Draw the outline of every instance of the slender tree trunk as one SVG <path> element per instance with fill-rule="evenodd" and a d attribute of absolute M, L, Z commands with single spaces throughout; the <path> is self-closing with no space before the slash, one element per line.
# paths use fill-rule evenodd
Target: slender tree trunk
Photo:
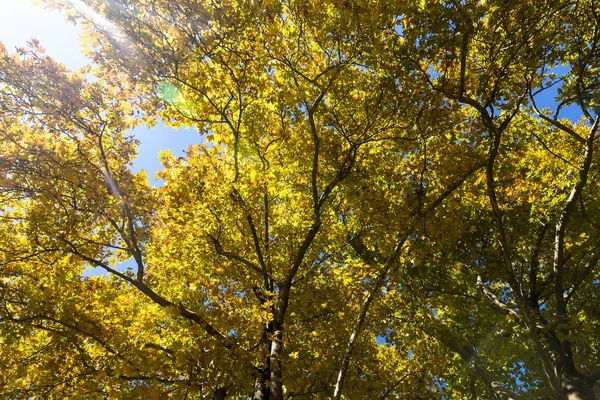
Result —
<path fill-rule="evenodd" d="M 361 330 L 371 303 L 379 290 L 381 290 L 381 286 L 390 268 L 386 267 L 379 277 L 374 286 L 363 303 L 347 345 L 338 374 L 334 391 L 333 398 L 335 400 L 339 400 L 341 397 L 344 382 L 350 362 L 351 357 L 357 340 Z"/>

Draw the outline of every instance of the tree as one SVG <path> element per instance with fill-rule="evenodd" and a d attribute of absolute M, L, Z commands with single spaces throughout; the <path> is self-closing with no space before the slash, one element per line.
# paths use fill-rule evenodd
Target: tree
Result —
<path fill-rule="evenodd" d="M 599 286 L 598 166 L 596 161 L 599 19 L 594 2 L 351 2 L 115 1 L 46 1 L 83 26 L 86 50 L 94 66 L 73 72 L 44 55 L 38 41 L 12 55 L 0 48 L 0 178 L 3 191 L 0 316 L 2 394 L 11 398 L 245 398 L 277 400 L 287 398 L 524 398 L 595 399 L 597 394 L 600 316 L 594 306 Z M 195 126 L 204 138 L 181 159 L 162 153 L 164 186 L 149 188 L 144 174 L 130 172 L 137 145 L 126 131 L 141 123 L 152 125 L 158 116 L 172 126 Z M 82 273 L 89 267 L 101 267 L 107 275 L 90 278 Z M 580 115 L 563 118 L 560 113 L 575 108 Z"/>

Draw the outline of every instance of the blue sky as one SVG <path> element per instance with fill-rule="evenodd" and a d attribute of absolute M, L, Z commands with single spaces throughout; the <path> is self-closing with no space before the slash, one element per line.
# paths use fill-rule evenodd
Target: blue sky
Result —
<path fill-rule="evenodd" d="M 76 69 L 87 64 L 85 57 L 80 54 L 79 31 L 77 27 L 70 23 L 65 22 L 62 16 L 57 12 L 39 8 L 29 7 L 29 0 L 2 0 L 2 12 L 0 12 L 0 40 L 10 51 L 18 47 L 25 47 L 27 41 L 33 37 L 39 39 L 47 54 L 62 62 L 70 69 Z M 176 156 L 181 155 L 183 149 L 187 149 L 188 145 L 200 142 L 200 136 L 195 129 L 184 129 L 174 130 L 159 123 L 153 130 L 143 126 L 136 129 L 132 132 L 141 142 L 138 155 L 134 163 L 134 170 L 143 169 L 148 172 L 150 183 L 154 185 L 160 184 L 153 179 L 156 171 L 162 167 L 158 160 L 158 151 L 171 149 Z"/>

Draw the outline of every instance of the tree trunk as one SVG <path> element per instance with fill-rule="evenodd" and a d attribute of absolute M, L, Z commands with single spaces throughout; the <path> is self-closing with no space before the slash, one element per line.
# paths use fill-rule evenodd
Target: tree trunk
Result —
<path fill-rule="evenodd" d="M 263 350 L 265 354 L 265 361 L 259 365 L 259 375 L 255 377 L 255 382 L 253 400 L 270 400 L 270 392 L 269 385 L 265 384 L 271 380 L 271 367 L 270 350 L 271 352 L 270 343 L 270 337 L 273 333 L 273 322 L 270 322 L 265 325 L 263 333 L 262 344 Z"/>
<path fill-rule="evenodd" d="M 270 364 L 270 395 L 269 400 L 283 400 L 283 385 L 282 380 L 283 376 L 282 371 L 281 356 L 283 348 L 283 334 L 284 320 L 288 305 L 290 292 L 292 284 L 292 280 L 295 273 L 290 273 L 285 283 L 280 288 L 277 304 L 274 308 L 274 312 L 272 324 L 273 334 L 269 356 Z"/>
<path fill-rule="evenodd" d="M 595 395 L 593 386 L 585 377 L 581 376 L 567 375 L 563 375 L 561 384 L 564 395 L 567 400 L 596 400 L 597 398 Z"/>
<path fill-rule="evenodd" d="M 265 370 L 262 370 L 260 375 L 256 377 L 254 390 L 253 400 L 270 400 L 269 394 L 269 390 L 265 384 L 266 380 L 267 382 L 270 374 L 265 377 Z"/>
<path fill-rule="evenodd" d="M 269 400 L 283 400 L 282 374 L 281 365 L 282 338 L 282 334 L 280 330 L 275 332 L 274 338 L 271 344 L 271 350 L 270 357 L 271 363 L 270 386 L 270 395 Z"/>
<path fill-rule="evenodd" d="M 221 387 L 214 392 L 213 396 L 213 400 L 225 400 L 227 392 L 227 391 L 226 387 Z"/>

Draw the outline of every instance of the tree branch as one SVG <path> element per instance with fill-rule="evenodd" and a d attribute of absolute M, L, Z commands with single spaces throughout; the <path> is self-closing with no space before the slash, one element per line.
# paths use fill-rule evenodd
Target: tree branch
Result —
<path fill-rule="evenodd" d="M 586 140 L 586 146 L 583 161 L 579 171 L 579 177 L 569 196 L 569 197 L 556 225 L 555 242 L 553 266 L 554 290 L 557 312 L 560 319 L 566 318 L 566 307 L 564 289 L 564 279 L 563 275 L 564 265 L 564 237 L 567 225 L 575 208 L 577 200 L 581 194 L 586 184 L 592 160 L 594 141 L 598 128 L 600 116 L 597 116 Z"/>

